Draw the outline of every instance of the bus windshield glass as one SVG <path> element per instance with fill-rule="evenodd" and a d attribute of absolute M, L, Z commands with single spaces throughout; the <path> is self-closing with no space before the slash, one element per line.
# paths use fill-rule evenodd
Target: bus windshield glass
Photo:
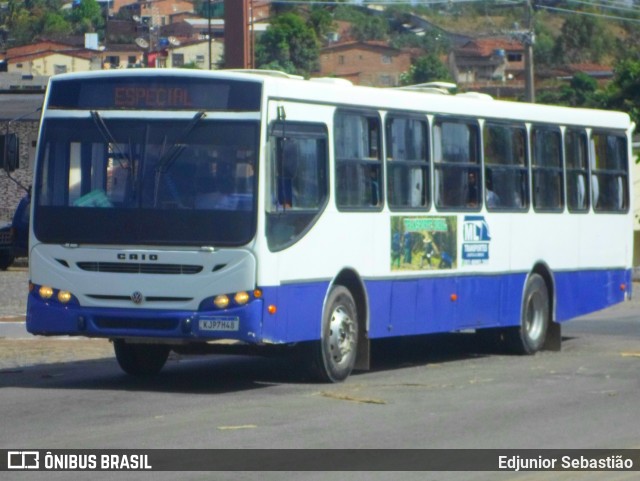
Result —
<path fill-rule="evenodd" d="M 252 120 L 210 120 L 202 113 L 178 120 L 108 119 L 93 110 L 88 118 L 47 119 L 44 123 L 40 146 L 40 164 L 36 174 L 34 232 L 41 242 L 94 244 L 236 246 L 246 244 L 254 237 L 256 222 L 255 174 L 259 124 Z"/>

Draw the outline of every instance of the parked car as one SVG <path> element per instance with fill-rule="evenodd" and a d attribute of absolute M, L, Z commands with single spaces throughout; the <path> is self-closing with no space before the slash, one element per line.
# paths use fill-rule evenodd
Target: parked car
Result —
<path fill-rule="evenodd" d="M 30 206 L 30 196 L 26 195 L 18 204 L 11 223 L 6 223 L 0 227 L 0 270 L 5 270 L 13 264 L 15 258 L 28 257 L 29 214 Z"/>

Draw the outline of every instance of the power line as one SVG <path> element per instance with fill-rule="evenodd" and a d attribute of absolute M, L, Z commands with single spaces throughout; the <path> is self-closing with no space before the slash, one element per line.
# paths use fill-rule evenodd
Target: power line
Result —
<path fill-rule="evenodd" d="M 566 0 L 570 3 L 574 3 L 586 5 L 595 7 L 599 8 L 619 10 L 623 11 L 634 12 L 640 13 L 640 9 L 636 7 L 631 7 L 627 5 L 618 4 L 607 4 L 599 2 L 595 2 L 583 0 Z M 542 5 L 539 7 L 544 8 Z M 617 5 L 622 5 L 618 7 Z"/>
<path fill-rule="evenodd" d="M 556 11 L 566 13 L 596 17 L 629 22 L 636 23 L 640 23 L 640 19 L 635 19 L 624 17 L 603 14 L 593 13 L 575 10 L 567 9 L 556 7 L 538 5 L 538 9 L 539 8 L 551 11 Z"/>

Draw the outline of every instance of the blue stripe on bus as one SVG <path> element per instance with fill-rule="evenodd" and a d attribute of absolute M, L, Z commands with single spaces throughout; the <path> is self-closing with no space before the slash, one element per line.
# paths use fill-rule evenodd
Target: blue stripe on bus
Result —
<path fill-rule="evenodd" d="M 251 343 L 288 343 L 319 339 L 323 304 L 329 285 L 328 280 L 263 288 L 263 297 L 245 306 L 219 311 L 183 311 L 136 309 L 86 308 L 41 301 L 34 292 L 29 295 L 27 318 L 27 331 L 38 334 L 63 334 L 102 337 L 152 337 L 172 339 L 203 340 L 220 338 L 235 339 Z M 520 321 L 522 294 L 526 273 L 494 275 L 365 280 L 370 316 L 369 335 L 370 339 L 452 331 L 466 329 L 519 325 Z M 556 295 L 556 319 L 561 322 L 623 301 L 631 292 L 631 269 L 557 272 L 554 276 Z M 239 331 L 208 331 L 199 329 L 199 319 L 212 319 L 212 315 L 239 319 Z M 268 310 L 271 304 L 277 311 L 273 314 Z M 185 326 L 185 319 L 190 319 L 190 327 Z"/>

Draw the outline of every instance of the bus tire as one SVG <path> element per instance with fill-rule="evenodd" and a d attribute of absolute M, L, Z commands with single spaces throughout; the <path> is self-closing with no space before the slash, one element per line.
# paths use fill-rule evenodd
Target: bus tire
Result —
<path fill-rule="evenodd" d="M 119 365 L 124 372 L 135 377 L 150 377 L 159 373 L 167 361 L 170 350 L 169 346 L 148 344 L 130 344 L 121 339 L 116 339 L 113 344 L 116 358 Z"/>
<path fill-rule="evenodd" d="M 321 338 L 319 342 L 314 343 L 314 371 L 318 380 L 325 382 L 339 382 L 345 380 L 353 370 L 357 356 L 358 330 L 358 317 L 356 305 L 351 293 L 346 287 L 338 285 L 331 288 L 327 300 L 325 309 L 323 313 Z"/>
<path fill-rule="evenodd" d="M 6 270 L 13 264 L 14 260 L 14 256 L 10 254 L 0 254 L 0 270 Z"/>
<path fill-rule="evenodd" d="M 520 326 L 507 329 L 506 334 L 506 338 L 507 344 L 511 351 L 520 354 L 534 354 L 542 348 L 545 342 L 550 319 L 550 303 L 549 294 L 546 283 L 540 275 L 535 273 L 530 275 L 527 281 L 524 292 Z"/>

